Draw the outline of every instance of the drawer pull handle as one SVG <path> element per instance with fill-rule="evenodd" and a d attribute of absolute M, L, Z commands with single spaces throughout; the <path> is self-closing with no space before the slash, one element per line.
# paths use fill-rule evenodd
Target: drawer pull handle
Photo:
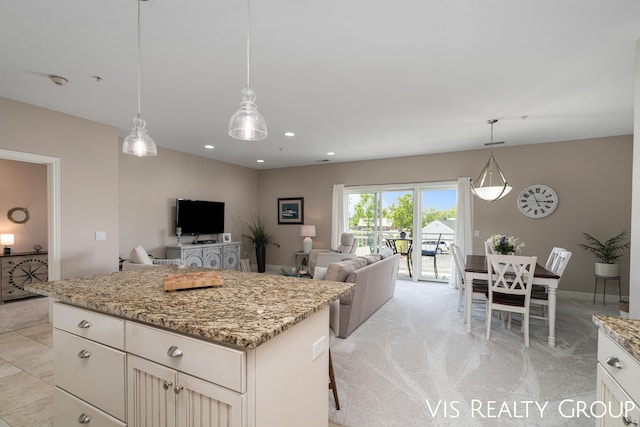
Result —
<path fill-rule="evenodd" d="M 77 357 L 81 359 L 85 359 L 90 357 L 91 355 L 92 354 L 88 351 L 86 350 L 82 350 L 78 353 Z"/>
<path fill-rule="evenodd" d="M 622 366 L 618 358 L 614 356 L 611 356 L 607 358 L 606 363 L 609 365 L 618 369 L 622 369 Z"/>
<path fill-rule="evenodd" d="M 84 413 L 82 413 L 79 417 L 77 422 L 80 424 L 86 424 L 90 423 L 91 419 L 92 418 L 88 415 Z"/>
<path fill-rule="evenodd" d="M 176 346 L 172 346 L 168 349 L 167 354 L 170 357 L 180 357 L 183 355 L 183 351 L 179 348 Z"/>
<path fill-rule="evenodd" d="M 638 424 L 639 423 L 633 422 L 631 418 L 627 416 L 623 416 L 622 419 L 623 424 L 626 426 L 632 425 L 637 426 Z"/>
<path fill-rule="evenodd" d="M 86 321 L 87 320 L 82 320 L 77 326 L 79 327 L 77 328 L 85 329 L 89 328 L 91 326 L 90 322 Z"/>
<path fill-rule="evenodd" d="M 181 385 L 177 386 L 174 387 L 174 392 L 176 395 L 180 393 L 180 392 L 183 388 L 183 386 Z"/>
<path fill-rule="evenodd" d="M 168 381 L 164 381 L 163 386 L 163 388 L 165 391 L 169 389 L 173 384 L 172 382 Z"/>

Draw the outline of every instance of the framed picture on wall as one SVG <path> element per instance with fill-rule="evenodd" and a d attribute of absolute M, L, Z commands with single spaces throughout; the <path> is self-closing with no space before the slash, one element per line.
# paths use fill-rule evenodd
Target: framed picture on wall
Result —
<path fill-rule="evenodd" d="M 223 242 L 231 242 L 231 234 L 229 233 L 223 233 Z"/>
<path fill-rule="evenodd" d="M 300 197 L 298 198 L 278 198 L 278 224 L 304 224 L 304 198 Z"/>

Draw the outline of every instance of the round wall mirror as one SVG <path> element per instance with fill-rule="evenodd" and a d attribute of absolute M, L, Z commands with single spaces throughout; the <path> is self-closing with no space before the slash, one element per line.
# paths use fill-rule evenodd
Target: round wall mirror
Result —
<path fill-rule="evenodd" d="M 26 208 L 16 207 L 9 210 L 8 215 L 8 219 L 12 222 L 18 224 L 22 224 L 26 223 L 29 219 L 29 212 Z"/>

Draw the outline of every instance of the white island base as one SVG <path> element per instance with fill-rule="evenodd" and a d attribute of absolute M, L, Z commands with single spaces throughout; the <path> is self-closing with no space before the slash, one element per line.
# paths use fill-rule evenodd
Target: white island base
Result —
<path fill-rule="evenodd" d="M 54 328 L 55 426 L 75 425 L 88 416 L 93 426 L 198 426 L 271 427 L 328 426 L 328 375 L 329 307 L 324 308 L 255 348 L 234 347 L 200 339 L 130 320 L 62 303 L 55 303 L 53 315 Z"/>

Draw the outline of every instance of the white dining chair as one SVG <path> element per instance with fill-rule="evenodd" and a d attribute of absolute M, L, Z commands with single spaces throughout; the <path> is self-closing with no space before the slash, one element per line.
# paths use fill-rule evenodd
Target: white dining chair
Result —
<path fill-rule="evenodd" d="M 458 285 L 459 289 L 458 310 L 460 312 L 464 302 L 465 284 L 465 264 L 463 255 L 459 246 L 454 244 L 450 245 L 453 254 L 454 260 L 460 279 Z M 472 284 L 473 293 L 472 298 L 472 302 L 485 303 L 486 301 L 486 295 L 488 288 L 487 280 L 483 280 L 475 279 Z M 473 298 L 474 296 L 479 298 Z"/>
<path fill-rule="evenodd" d="M 530 304 L 534 307 L 538 307 L 542 309 L 542 315 L 534 314 L 530 314 L 530 318 L 541 319 L 545 320 L 545 324 L 548 323 L 548 307 L 549 305 L 547 288 L 543 286 L 541 287 L 535 287 L 532 289 L 531 300 Z M 572 256 L 572 252 L 563 250 L 556 255 L 551 267 L 546 269 L 561 277 L 560 278 L 557 283 L 559 284 L 568 263 Z"/>
<path fill-rule="evenodd" d="M 523 256 L 487 254 L 488 279 L 488 295 L 486 309 L 486 340 L 490 339 L 492 320 L 492 311 L 496 310 L 508 313 L 508 322 L 510 329 L 512 312 L 522 314 L 522 321 L 525 347 L 529 347 L 529 314 L 532 283 L 537 260 L 535 256 L 529 257 Z M 502 322 L 504 328 L 504 318 L 501 314 Z"/>
<path fill-rule="evenodd" d="M 495 250 L 493 246 L 490 242 L 486 241 L 484 243 L 485 251 L 485 255 L 494 254 L 495 254 Z"/>
<path fill-rule="evenodd" d="M 554 264 L 559 254 L 566 250 L 566 249 L 559 247 L 553 247 L 550 253 L 545 265 L 545 269 L 551 271 Z"/>

